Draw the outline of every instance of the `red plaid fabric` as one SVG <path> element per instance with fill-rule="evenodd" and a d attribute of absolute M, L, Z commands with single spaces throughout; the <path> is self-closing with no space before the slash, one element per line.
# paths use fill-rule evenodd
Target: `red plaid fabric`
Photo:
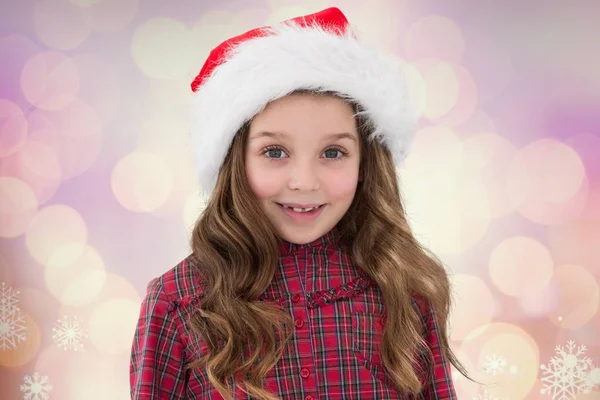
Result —
<path fill-rule="evenodd" d="M 273 282 L 259 300 L 276 302 L 289 311 L 295 322 L 295 335 L 287 347 L 282 358 L 266 378 L 265 386 L 282 399 L 389 399 L 456 400 L 449 364 L 444 360 L 439 347 L 439 333 L 433 313 L 427 302 L 415 299 L 414 304 L 421 312 L 423 324 L 428 334 L 426 338 L 434 356 L 434 363 L 428 367 L 432 377 L 419 396 L 410 397 L 394 389 L 382 365 L 378 350 L 385 321 L 385 311 L 380 290 L 350 259 L 347 250 L 340 246 L 338 232 L 334 230 L 317 240 L 307 245 L 282 244 L 280 262 Z M 186 325 L 185 321 L 201 300 L 200 281 L 189 257 L 164 275 L 151 281 L 142 306 L 132 349 L 130 373 L 132 399 L 223 399 L 210 384 L 205 371 L 201 369 L 185 371 L 184 364 L 199 357 L 205 347 Z M 239 390 L 235 393 L 235 399 L 248 399 L 247 395 Z"/>

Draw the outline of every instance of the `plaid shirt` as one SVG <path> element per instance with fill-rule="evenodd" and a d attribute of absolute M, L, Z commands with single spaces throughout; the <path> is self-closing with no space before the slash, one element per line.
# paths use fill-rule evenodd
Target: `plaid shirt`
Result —
<path fill-rule="evenodd" d="M 338 232 L 334 230 L 312 243 L 299 245 L 284 242 L 280 249 L 280 263 L 272 282 L 260 300 L 274 302 L 284 307 L 294 318 L 295 332 L 282 357 L 266 378 L 265 387 L 283 399 L 412 399 L 394 389 L 382 365 L 378 350 L 385 321 L 385 312 L 381 293 L 376 284 L 368 278 L 351 262 L 347 251 L 340 245 Z M 185 371 L 184 364 L 202 355 L 203 345 L 187 326 L 185 322 L 201 299 L 199 277 L 189 257 L 164 275 L 150 282 L 143 304 L 133 343 L 130 372 L 131 394 L 133 399 L 222 399 L 209 382 L 206 372 L 200 368 Z M 426 338 L 434 357 L 430 371 L 434 377 L 416 399 L 431 400 L 456 400 L 449 365 L 443 358 L 438 344 L 439 332 L 431 309 L 426 302 L 415 299 L 414 304 L 419 308 L 427 334 Z M 245 399 L 249 397 L 238 389 L 234 398 Z"/>

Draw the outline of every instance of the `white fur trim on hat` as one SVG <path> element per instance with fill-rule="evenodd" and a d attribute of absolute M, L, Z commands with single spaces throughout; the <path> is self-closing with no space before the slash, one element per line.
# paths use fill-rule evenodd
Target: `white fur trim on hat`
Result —
<path fill-rule="evenodd" d="M 416 118 L 415 108 L 409 97 L 406 78 L 399 64 L 390 57 L 384 57 L 358 41 L 350 29 L 340 35 L 329 32 L 317 26 L 303 27 L 291 24 L 284 24 L 271 28 L 272 34 L 248 40 L 233 48 L 229 54 L 226 62 L 216 67 L 212 74 L 196 91 L 193 106 L 192 142 L 201 188 L 205 194 L 210 194 L 214 187 L 219 170 L 234 136 L 241 126 L 258 114 L 272 101 L 285 96 L 298 89 L 313 89 L 339 92 L 360 104 L 373 127 L 371 139 L 377 139 L 391 151 L 397 165 L 404 160 L 412 137 Z"/>

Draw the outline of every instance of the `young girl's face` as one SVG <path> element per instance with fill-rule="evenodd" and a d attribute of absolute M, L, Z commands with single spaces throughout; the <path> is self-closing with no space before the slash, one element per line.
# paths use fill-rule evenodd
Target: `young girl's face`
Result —
<path fill-rule="evenodd" d="M 359 177 L 360 143 L 352 107 L 340 99 L 327 96 L 291 95 L 272 102 L 251 122 L 246 154 L 246 171 L 250 185 L 262 208 L 283 239 L 293 243 L 304 244 L 313 241 L 326 233 L 336 225 L 348 210 L 354 197 Z"/>

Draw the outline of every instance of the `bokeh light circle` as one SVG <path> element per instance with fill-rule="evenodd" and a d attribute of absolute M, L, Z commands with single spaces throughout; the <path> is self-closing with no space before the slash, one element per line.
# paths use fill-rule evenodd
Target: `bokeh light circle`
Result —
<path fill-rule="evenodd" d="M 71 207 L 64 205 L 51 205 L 40 210 L 33 220 L 26 234 L 26 245 L 32 257 L 42 265 L 54 267 L 68 266 L 83 254 L 87 243 L 88 232 L 85 222 L 79 213 Z"/>
<path fill-rule="evenodd" d="M 134 61 L 143 73 L 150 77 L 162 79 L 174 79 L 185 78 L 190 71 L 192 56 L 195 46 L 191 32 L 184 24 L 176 20 L 164 17 L 150 19 L 138 27 L 133 36 L 131 49 Z"/>
<path fill-rule="evenodd" d="M 87 170 L 93 163 L 97 159 L 102 141 L 102 125 L 99 117 L 95 110 L 83 101 L 76 99 L 61 111 L 51 111 L 35 110 L 29 118 L 30 128 L 30 138 L 51 148 L 58 156 L 61 168 L 63 179 L 69 179 L 79 175 Z"/>
<path fill-rule="evenodd" d="M 585 171 L 582 161 L 574 150 L 564 144 L 553 139 L 541 139 L 521 149 L 508 169 L 508 187 L 511 199 L 517 207 L 532 206 L 547 203 L 554 204 L 566 202 L 576 195 L 580 190 L 585 178 Z"/>
<path fill-rule="evenodd" d="M 495 309 L 494 299 L 491 292 L 483 280 L 474 276 L 462 274 L 453 277 L 453 288 L 456 298 L 453 311 L 450 316 L 451 334 L 452 340 L 462 340 L 474 330 L 483 326 L 491 322 Z"/>
<path fill-rule="evenodd" d="M 490 207 L 489 211 L 493 218 L 505 217 L 514 210 L 514 206 L 509 197 L 506 185 L 506 167 L 512 160 L 516 154 L 517 150 L 507 139 L 495 133 L 489 132 L 480 132 L 470 136 L 463 142 L 464 146 L 466 169 L 478 179 L 487 190 Z"/>
<path fill-rule="evenodd" d="M 0 99 L 0 158 L 8 156 L 15 152 L 18 148 L 25 140 L 28 128 L 28 123 L 22 111 L 17 105 L 10 101 L 5 99 Z"/>
<path fill-rule="evenodd" d="M 134 335 L 136 326 L 139 316 L 140 304 L 134 300 L 128 299 L 115 298 L 104 302 L 97 306 L 91 316 L 89 322 L 90 340 L 95 347 L 100 351 L 113 355 L 117 355 L 130 352 L 131 348 L 131 339 Z"/>
<path fill-rule="evenodd" d="M 0 237 L 7 238 L 13 238 L 22 235 L 26 230 L 37 212 L 38 204 L 35 194 L 31 188 L 24 182 L 18 179 L 9 177 L 0 177 L 0 219 L 2 222 L 0 225 Z"/>
<path fill-rule="evenodd" d="M 444 62 L 433 60 L 421 61 L 415 64 L 421 75 L 425 83 L 427 96 L 426 105 L 423 116 L 433 121 L 439 119 L 445 115 L 456 106 L 460 96 L 460 83 L 455 68 L 450 64 Z"/>
<path fill-rule="evenodd" d="M 556 268 L 554 275 L 550 284 L 555 290 L 557 299 L 557 308 L 548 314 L 548 318 L 555 324 L 563 329 L 576 329 L 580 328 L 594 318 L 600 317 L 598 313 L 600 302 L 600 289 L 597 281 L 593 275 L 584 267 L 576 265 L 563 265 Z"/>
<path fill-rule="evenodd" d="M 407 216 L 415 234 L 421 242 L 438 254 L 455 254 L 465 251 L 480 241 L 489 228 L 490 219 L 488 195 L 484 186 L 465 169 L 465 159 L 464 148 L 459 138 L 448 128 L 435 126 L 425 128 L 417 132 L 409 155 L 404 163 L 398 170 L 399 179 L 405 199 Z"/>
<path fill-rule="evenodd" d="M 486 374 L 478 374 L 476 378 L 488 386 L 489 393 L 496 396 L 506 394 L 509 398 L 526 399 L 536 384 L 539 370 L 540 352 L 537 342 L 532 338 L 530 334 L 518 326 L 499 322 L 493 322 L 474 331 L 464 339 L 460 347 L 460 351 L 477 363 L 478 369 Z M 501 374 L 498 370 L 496 374 L 490 373 L 490 365 L 501 357 L 504 365 Z"/>
<path fill-rule="evenodd" d="M 79 257 L 74 257 L 80 247 L 79 243 L 70 247 L 62 246 L 62 254 L 55 256 L 56 262 L 45 267 L 44 272 L 44 278 L 49 291 L 62 305 L 78 307 L 88 304 L 94 300 L 102 290 L 106 282 L 107 276 L 105 266 L 101 257 L 95 249 L 87 245 Z M 65 262 L 69 259 L 73 260 L 70 262 Z"/>
<path fill-rule="evenodd" d="M 146 152 L 136 152 L 128 155 L 119 161 L 113 170 L 111 182 L 113 192 L 116 198 L 122 206 L 129 210 L 137 212 L 148 212 L 156 209 L 163 205 L 171 193 L 173 185 L 173 176 L 167 164 L 160 156 Z"/>
<path fill-rule="evenodd" d="M 451 127 L 455 127 L 468 120 L 475 111 L 478 104 L 478 89 L 472 77 L 466 69 L 458 65 L 453 65 L 453 71 L 457 81 L 459 89 L 455 104 L 444 114 L 436 118 L 432 118 L 435 123 Z"/>
<path fill-rule="evenodd" d="M 539 350 L 537 344 L 533 338 L 523 330 L 516 332 L 499 334 L 492 337 L 483 345 L 479 353 L 479 365 L 485 365 L 486 361 L 495 355 L 502 358 L 506 363 L 506 367 L 502 368 L 502 373 L 497 373 L 492 376 L 493 383 L 498 386 L 497 394 L 501 394 L 510 398 L 521 399 L 525 399 L 532 390 L 536 383 L 536 379 L 538 375 L 539 355 Z"/>
<path fill-rule="evenodd" d="M 465 40 L 462 32 L 459 26 L 453 21 L 447 17 L 436 15 L 431 15 L 420 19 L 411 25 L 405 35 L 405 46 L 407 57 L 411 60 L 415 60 L 427 58 L 434 58 L 451 62 L 456 63 L 460 62 L 465 51 Z"/>
<path fill-rule="evenodd" d="M 11 177 L 17 178 L 28 184 L 34 192 L 39 203 L 44 203 L 51 199 L 55 194 L 59 187 L 63 177 L 61 166 L 56 152 L 50 147 L 44 144 L 33 140 L 30 136 L 19 148 L 16 152 L 5 158 L 2 164 L 0 164 L 0 176 Z"/>
<path fill-rule="evenodd" d="M 86 40 L 91 31 L 87 24 L 83 20 L 81 13 L 78 7 L 67 1 L 61 0 L 47 0 L 40 2 L 36 2 L 33 11 L 33 22 L 36 33 L 45 44 L 50 47 L 59 50 L 70 50 L 76 48 Z"/>
<path fill-rule="evenodd" d="M 38 108 L 48 110 L 59 110 L 64 108 L 76 98 L 80 85 L 80 76 L 76 65 L 73 60 L 63 54 L 56 52 L 43 52 L 36 55 L 29 59 L 22 70 L 21 79 L 21 85 L 23 92 L 30 103 Z"/>
<path fill-rule="evenodd" d="M 88 3 L 81 7 L 81 12 L 86 23 L 95 31 L 106 33 L 112 33 L 117 32 L 130 24 L 134 18 L 138 10 L 138 0 L 117 0 L 85 1 Z"/>
<path fill-rule="evenodd" d="M 491 251 L 489 266 L 490 277 L 497 288 L 507 295 L 516 297 L 525 296 L 540 292 L 550 281 L 553 275 L 554 263 L 551 255 L 547 248 L 535 239 L 526 237 L 512 237 L 502 241 Z"/>

